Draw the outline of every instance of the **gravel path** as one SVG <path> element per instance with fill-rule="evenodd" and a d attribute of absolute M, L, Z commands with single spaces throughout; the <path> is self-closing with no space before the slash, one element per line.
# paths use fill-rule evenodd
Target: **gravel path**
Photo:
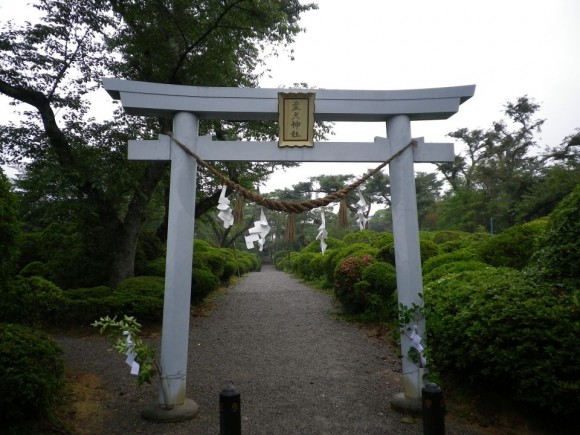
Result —
<path fill-rule="evenodd" d="M 196 317 L 191 322 L 187 395 L 200 406 L 200 413 L 195 419 L 177 423 L 151 423 L 140 418 L 139 412 L 158 396 L 158 386 L 135 387 L 122 356 L 111 350 L 109 342 L 101 336 L 74 337 L 66 336 L 56 337 L 65 350 L 66 365 L 72 369 L 97 374 L 101 383 L 96 386 L 104 412 L 101 419 L 81 431 L 91 434 L 219 434 L 219 391 L 231 382 L 241 392 L 242 434 L 422 434 L 421 419 L 410 424 L 402 422 L 402 416 L 390 409 L 389 400 L 402 389 L 399 360 L 365 330 L 332 318 L 333 302 L 330 296 L 312 290 L 288 275 L 265 265 L 261 272 L 251 273 L 230 290 L 208 317 Z M 158 346 L 159 336 L 151 338 Z"/>

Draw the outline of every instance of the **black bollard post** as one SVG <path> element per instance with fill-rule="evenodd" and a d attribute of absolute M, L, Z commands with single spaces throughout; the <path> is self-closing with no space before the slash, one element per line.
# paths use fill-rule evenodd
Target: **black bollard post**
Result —
<path fill-rule="evenodd" d="M 241 435 L 241 423 L 240 394 L 233 385 L 230 385 L 223 389 L 220 394 L 220 435 Z"/>
<path fill-rule="evenodd" d="M 423 426 L 423 431 L 424 435 L 445 435 L 445 424 L 444 419 L 445 409 L 445 405 L 443 397 L 443 390 L 435 383 L 428 382 L 422 389 L 422 404 Z"/>

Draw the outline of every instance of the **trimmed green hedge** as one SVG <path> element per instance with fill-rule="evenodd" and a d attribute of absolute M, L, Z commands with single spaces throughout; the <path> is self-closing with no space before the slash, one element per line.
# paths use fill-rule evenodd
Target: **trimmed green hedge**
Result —
<path fill-rule="evenodd" d="M 544 219 L 512 227 L 494 236 L 489 238 L 478 246 L 477 251 L 480 258 L 485 262 L 493 266 L 500 267 L 502 266 L 514 268 L 520 270 L 527 266 L 530 259 L 539 246 L 539 240 L 543 233 L 547 225 L 547 221 Z"/>
<path fill-rule="evenodd" d="M 531 263 L 532 270 L 539 278 L 562 285 L 569 292 L 579 294 L 580 282 L 580 185 L 564 199 L 549 216 L 549 222 L 541 242 L 541 248 Z"/>
<path fill-rule="evenodd" d="M 194 305 L 200 302 L 210 293 L 218 289 L 220 284 L 219 278 L 206 269 L 194 268 L 192 275 L 192 286 L 191 303 Z"/>
<path fill-rule="evenodd" d="M 334 276 L 335 287 L 334 289 L 336 297 L 340 301 L 347 312 L 356 313 L 364 312 L 367 306 L 367 287 L 362 288 L 355 285 L 362 280 L 363 271 L 376 261 L 373 256 L 362 254 L 356 254 L 340 260 L 335 269 Z"/>
<path fill-rule="evenodd" d="M 12 433 L 26 433 L 24 428 L 28 426 L 33 421 L 49 417 L 56 399 L 62 394 L 64 385 L 64 366 L 62 356 L 62 349 L 46 333 L 16 324 L 0 323 L 0 392 L 0 426 L 2 430 L 10 428 Z"/>
<path fill-rule="evenodd" d="M 31 326 L 40 326 L 55 321 L 60 317 L 65 301 L 62 290 L 51 282 L 39 276 L 25 277 L 17 277 L 9 283 L 3 291 L 0 291 L 0 322 L 20 323 Z"/>
<path fill-rule="evenodd" d="M 464 375 L 467 379 L 486 384 L 488 388 L 509 393 L 518 401 L 547 410 L 555 414 L 570 415 L 580 409 L 580 365 L 575 363 L 580 360 L 580 314 L 568 295 L 558 295 L 549 287 L 535 284 L 529 281 L 523 273 L 512 268 L 488 268 L 454 274 L 430 283 L 424 289 L 427 318 L 428 341 L 433 361 L 438 369 Z"/>

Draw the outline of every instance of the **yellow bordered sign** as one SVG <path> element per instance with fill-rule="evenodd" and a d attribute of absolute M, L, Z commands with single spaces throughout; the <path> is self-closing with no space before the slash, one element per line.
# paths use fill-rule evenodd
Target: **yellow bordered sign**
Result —
<path fill-rule="evenodd" d="M 314 146 L 314 107 L 315 93 L 278 93 L 279 105 L 279 147 L 292 146 Z"/>

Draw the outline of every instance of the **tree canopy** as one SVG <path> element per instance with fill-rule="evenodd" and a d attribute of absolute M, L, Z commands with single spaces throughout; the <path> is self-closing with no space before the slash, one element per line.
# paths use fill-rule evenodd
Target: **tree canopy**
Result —
<path fill-rule="evenodd" d="M 135 253 L 139 235 L 148 218 L 150 205 L 158 195 L 158 204 L 165 204 L 164 187 L 167 177 L 167 164 L 126 162 L 126 143 L 129 138 L 149 138 L 171 130 L 170 120 L 129 118 L 119 111 L 103 122 L 90 116 L 90 97 L 103 76 L 164 83 L 212 86 L 255 86 L 268 55 L 274 55 L 291 44 L 296 34 L 302 30 L 298 25 L 301 13 L 314 8 L 314 4 L 302 4 L 295 0 L 276 1 L 240 0 L 173 1 L 157 0 L 138 1 L 122 0 L 40 0 L 34 4 L 43 14 L 40 22 L 17 27 L 10 23 L 0 33 L 0 92 L 22 104 L 18 122 L 5 124 L 0 133 L 2 162 L 19 166 L 22 175 L 20 180 L 28 195 L 27 204 L 37 204 L 28 212 L 42 221 L 30 221 L 41 225 L 64 215 L 72 219 L 75 227 L 85 235 L 99 233 L 96 239 L 102 241 L 101 251 L 111 258 L 106 266 L 111 286 L 133 274 Z M 202 131 L 225 137 L 262 136 L 271 134 L 272 129 L 259 123 L 234 124 L 213 122 L 202 125 Z M 222 164 L 220 168 L 240 184 L 252 185 L 270 175 L 277 164 Z M 216 204 L 219 193 L 215 182 L 201 175 L 196 213 L 200 215 Z"/>

